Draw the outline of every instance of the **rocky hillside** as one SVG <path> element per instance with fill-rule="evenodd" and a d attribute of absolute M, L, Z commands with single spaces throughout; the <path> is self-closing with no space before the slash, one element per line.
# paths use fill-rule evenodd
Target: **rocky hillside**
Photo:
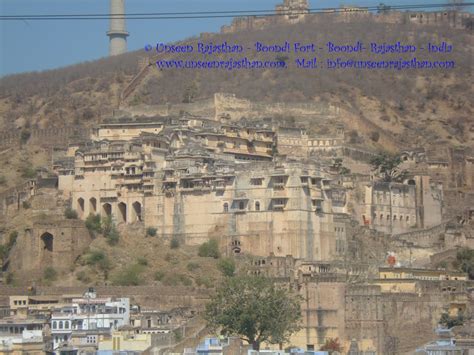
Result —
<path fill-rule="evenodd" d="M 199 41 L 219 43 L 224 41 L 241 44 L 248 47 L 259 41 L 271 44 L 295 42 L 324 44 L 329 41 L 342 44 L 361 42 L 426 44 L 430 42 L 440 43 L 446 41 L 454 45 L 453 53 L 430 58 L 456 60 L 456 68 L 452 70 L 414 70 L 410 71 L 366 70 L 327 70 L 315 71 L 299 69 L 292 65 L 286 70 L 160 70 L 152 66 L 122 105 L 156 104 L 179 102 L 209 97 L 216 92 L 228 92 L 244 98 L 262 102 L 303 102 L 324 101 L 339 105 L 348 115 L 368 121 L 382 132 L 388 130 L 400 147 L 440 145 L 456 146 L 473 144 L 472 95 L 472 60 L 473 40 L 472 31 L 438 27 L 384 24 L 355 19 L 347 23 L 322 22 L 280 26 L 256 31 L 227 34 L 207 35 L 185 41 L 190 44 Z M 50 71 L 9 76 L 0 80 L 0 130 L 55 126 L 59 127 L 74 124 L 89 126 L 110 114 L 119 103 L 120 94 L 139 71 L 139 60 L 148 57 L 153 62 L 156 58 L 142 51 Z M 253 55 L 249 53 L 249 59 L 262 59 L 275 60 L 276 54 Z M 284 55 L 283 60 L 294 64 L 295 54 Z M 204 59 L 199 54 L 191 54 L 185 59 Z M 167 57 L 183 60 L 183 54 Z M 359 55 L 357 59 L 364 59 L 365 55 Z M 218 59 L 229 58 L 222 54 Z"/>

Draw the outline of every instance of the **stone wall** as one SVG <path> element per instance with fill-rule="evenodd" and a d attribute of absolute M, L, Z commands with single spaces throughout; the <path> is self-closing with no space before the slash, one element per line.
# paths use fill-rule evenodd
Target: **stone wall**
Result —
<path fill-rule="evenodd" d="M 29 200 L 33 196 L 36 194 L 36 180 L 32 180 L 25 183 L 9 189 L 1 193 L 0 194 L 0 217 L 4 217 L 10 215 L 16 214 L 22 207 L 22 203 Z"/>
<path fill-rule="evenodd" d="M 55 220 L 53 221 L 41 221 L 34 223 L 32 228 L 27 228 L 20 232 L 15 245 L 10 254 L 7 263 L 7 270 L 14 270 L 15 274 L 21 275 L 24 280 L 37 278 L 42 276 L 42 271 L 47 267 L 51 267 L 58 271 L 70 269 L 77 258 L 81 255 L 91 242 L 91 237 L 83 222 L 78 220 Z"/>
<path fill-rule="evenodd" d="M 62 148 L 68 144 L 71 137 L 88 137 L 90 132 L 88 129 L 77 126 L 72 126 L 74 127 L 39 129 L 34 129 L 30 131 L 30 136 L 28 140 L 28 143 L 40 146 L 46 148 L 55 147 L 57 146 Z M 1 132 L 0 133 L 0 149 L 6 148 L 12 146 L 16 147 L 21 145 L 21 131 L 15 130 L 10 130 Z"/>
<path fill-rule="evenodd" d="M 210 297 L 210 290 L 191 287 L 176 286 L 98 286 L 95 289 L 99 297 L 127 297 L 131 298 L 131 302 L 147 308 L 156 308 L 162 310 L 170 310 L 177 307 L 195 307 L 200 308 Z M 35 288 L 37 295 L 50 295 L 57 296 L 82 294 L 88 289 L 85 287 L 55 287 L 39 286 Z M 3 302 L 7 301 L 8 296 L 19 295 L 28 295 L 30 292 L 27 287 L 13 287 L 0 285 L 0 297 L 3 297 Z"/>

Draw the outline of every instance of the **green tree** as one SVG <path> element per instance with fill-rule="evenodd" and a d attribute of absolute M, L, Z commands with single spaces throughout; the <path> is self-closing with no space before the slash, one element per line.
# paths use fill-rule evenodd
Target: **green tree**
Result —
<path fill-rule="evenodd" d="M 463 248 L 457 252 L 456 259 L 454 262 L 454 266 L 460 270 L 467 273 L 470 279 L 474 281 L 474 249 L 464 248 Z"/>
<path fill-rule="evenodd" d="M 100 215 L 93 215 L 91 214 L 86 218 L 85 225 L 88 230 L 93 233 L 98 233 L 102 232 L 102 228 L 101 219 Z"/>
<path fill-rule="evenodd" d="M 462 325 L 464 324 L 464 316 L 462 312 L 459 312 L 457 316 L 455 317 L 451 317 L 448 313 L 444 312 L 441 316 L 439 323 L 445 327 L 449 329 L 455 326 Z"/>
<path fill-rule="evenodd" d="M 235 273 L 236 267 L 234 260 L 229 258 L 224 258 L 220 260 L 219 261 L 217 265 L 217 266 L 224 276 L 228 277 L 232 277 Z"/>
<path fill-rule="evenodd" d="M 406 170 L 402 170 L 398 167 L 401 163 L 401 158 L 398 156 L 393 156 L 386 154 L 381 154 L 371 159 L 371 164 L 376 174 L 384 181 L 389 182 L 393 181 L 397 182 L 401 182 L 407 177 L 408 173 Z"/>
<path fill-rule="evenodd" d="M 108 277 L 108 271 L 110 270 L 111 266 L 110 261 L 106 254 L 103 251 L 99 250 L 95 250 L 88 252 L 84 257 L 85 263 L 88 265 L 96 267 L 104 274 L 104 278 L 107 279 Z"/>
<path fill-rule="evenodd" d="M 0 185 L 6 185 L 7 181 L 6 177 L 4 175 L 0 175 Z"/>
<path fill-rule="evenodd" d="M 146 231 L 146 235 L 152 237 L 156 236 L 157 232 L 157 229 L 152 227 L 148 227 Z"/>
<path fill-rule="evenodd" d="M 25 129 L 21 132 L 20 136 L 21 144 L 25 144 L 29 140 L 31 136 L 31 132 L 29 130 Z"/>
<path fill-rule="evenodd" d="M 175 249 L 179 248 L 180 244 L 179 239 L 175 237 L 173 238 L 172 239 L 170 243 L 170 247 L 171 249 Z"/>
<path fill-rule="evenodd" d="M 212 329 L 220 329 L 223 336 L 237 336 L 251 344 L 254 350 L 259 350 L 261 342 L 268 342 L 274 344 L 287 342 L 290 335 L 300 329 L 299 323 L 301 316 L 301 310 L 300 305 L 301 297 L 276 284 L 272 280 L 257 276 L 236 276 L 238 277 L 227 278 L 217 289 L 215 294 L 206 306 L 205 318 Z"/>
<path fill-rule="evenodd" d="M 66 219 L 77 219 L 78 217 L 78 216 L 77 212 L 70 207 L 67 207 L 65 210 L 64 215 Z"/>
<path fill-rule="evenodd" d="M 120 286 L 137 286 L 143 284 L 142 274 L 144 270 L 144 265 L 134 264 L 124 269 L 113 278 L 113 284 Z"/>
<path fill-rule="evenodd" d="M 216 239 L 212 239 L 207 242 L 204 243 L 199 247 L 198 254 L 201 257 L 212 257 L 216 259 L 220 256 L 218 243 Z"/>
<path fill-rule="evenodd" d="M 50 267 L 48 267 L 44 270 L 44 274 L 43 275 L 45 280 L 48 281 L 53 281 L 57 279 L 57 272 L 54 268 Z"/>

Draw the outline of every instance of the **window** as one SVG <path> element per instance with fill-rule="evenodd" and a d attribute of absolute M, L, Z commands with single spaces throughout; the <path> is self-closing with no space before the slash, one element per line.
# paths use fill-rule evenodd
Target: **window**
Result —
<path fill-rule="evenodd" d="M 63 321 L 59 321 L 59 329 L 63 329 Z"/>
<path fill-rule="evenodd" d="M 223 208 L 224 212 L 227 213 L 229 208 L 228 207 L 228 203 L 224 203 Z"/>
<path fill-rule="evenodd" d="M 260 211 L 260 203 L 261 202 L 257 201 L 255 203 L 255 209 L 256 211 Z"/>
<path fill-rule="evenodd" d="M 53 329 L 57 329 L 57 322 L 55 321 L 53 321 L 52 327 Z"/>
<path fill-rule="evenodd" d="M 245 205 L 243 201 L 240 201 L 239 204 L 239 209 L 242 210 L 245 208 Z"/>

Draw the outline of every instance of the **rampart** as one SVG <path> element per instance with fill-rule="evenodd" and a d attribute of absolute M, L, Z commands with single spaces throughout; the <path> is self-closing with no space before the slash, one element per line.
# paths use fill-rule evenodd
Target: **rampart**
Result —
<path fill-rule="evenodd" d="M 143 307 L 154 307 L 164 310 L 179 307 L 200 307 L 210 298 L 210 290 L 192 287 L 176 286 L 171 287 L 167 286 L 97 286 L 95 289 L 99 297 L 130 297 L 132 302 L 140 304 Z M 88 288 L 79 286 L 71 287 L 51 287 L 39 286 L 35 288 L 36 295 L 50 295 L 54 296 L 71 295 L 82 295 Z M 26 295 L 31 294 L 27 287 L 13 287 L 0 285 L 0 296 L 4 303 L 7 296 L 18 295 Z"/>
<path fill-rule="evenodd" d="M 0 217 L 5 216 L 9 214 L 14 213 L 20 209 L 23 202 L 28 201 L 31 197 L 35 195 L 36 191 L 36 180 L 30 180 L 30 181 L 9 189 L 1 193 L 0 194 Z"/>
<path fill-rule="evenodd" d="M 49 148 L 57 146 L 62 147 L 66 146 L 72 137 L 85 138 L 89 136 L 90 130 L 86 128 L 77 126 L 72 127 L 58 128 L 36 129 L 29 131 L 29 137 L 24 139 L 24 143 L 28 142 L 45 148 Z M 6 131 L 0 132 L 0 149 L 5 149 L 9 147 L 19 147 L 22 143 L 22 131 L 15 130 Z"/>

